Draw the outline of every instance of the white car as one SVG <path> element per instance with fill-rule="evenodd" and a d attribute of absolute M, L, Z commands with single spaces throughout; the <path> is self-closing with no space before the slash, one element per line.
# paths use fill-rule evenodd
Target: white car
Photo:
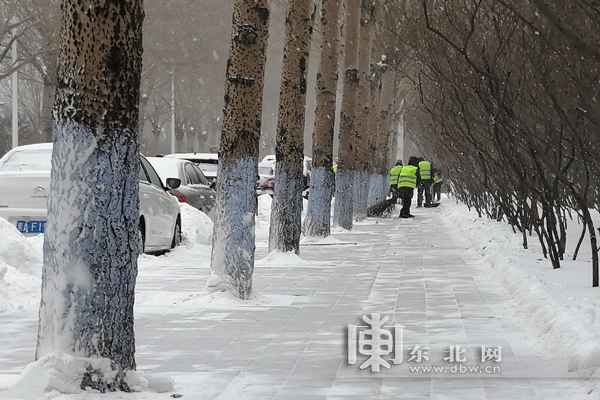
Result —
<path fill-rule="evenodd" d="M 304 178 L 303 185 L 303 191 L 302 193 L 303 197 L 308 198 L 309 193 L 310 181 L 310 175 L 312 168 L 312 158 L 305 156 L 303 158 L 303 174 Z M 265 166 L 271 164 L 275 165 L 276 159 L 276 155 L 266 155 L 263 159 L 258 165 L 259 169 L 259 176 L 264 175 L 260 173 L 261 166 Z M 259 180 L 259 188 L 261 185 L 260 178 Z M 273 189 L 273 185 L 270 188 L 271 192 Z"/>
<path fill-rule="evenodd" d="M 259 178 L 256 185 L 256 191 L 258 195 L 265 194 L 274 195 L 275 169 L 275 161 L 263 161 L 258 164 L 258 172 Z"/>
<path fill-rule="evenodd" d="M 16 226 L 21 233 L 28 236 L 44 233 L 47 220 L 47 201 L 49 192 L 52 149 L 51 142 L 17 147 L 0 159 L 0 216 Z M 140 204 L 140 219 L 139 223 L 141 236 L 144 246 L 144 252 L 150 253 L 166 251 L 176 246 L 181 240 L 181 221 L 180 210 L 177 199 L 167 192 L 158 175 L 147 160 L 141 155 L 140 160 L 140 188 L 139 192 Z M 177 188 L 181 182 L 177 179 L 172 179 L 167 184 L 169 189 Z"/>

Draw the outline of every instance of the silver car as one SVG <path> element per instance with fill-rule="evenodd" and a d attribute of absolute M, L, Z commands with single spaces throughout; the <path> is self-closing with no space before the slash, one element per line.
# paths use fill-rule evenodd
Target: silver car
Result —
<path fill-rule="evenodd" d="M 169 190 L 169 192 L 181 202 L 185 202 L 209 215 L 215 206 L 216 194 L 208 180 L 198 166 L 193 162 L 181 159 L 162 157 L 148 157 L 147 159 L 152 165 L 163 180 L 170 178 L 177 178 L 182 182 L 178 188 Z"/>
<path fill-rule="evenodd" d="M 16 226 L 21 233 L 30 236 L 44 233 L 47 221 L 47 201 L 49 192 L 52 149 L 51 142 L 17 147 L 0 159 L 0 216 Z M 167 192 L 158 175 L 145 158 L 140 156 L 140 188 L 139 192 L 140 204 L 140 219 L 139 224 L 144 253 L 161 252 L 170 249 L 181 242 L 181 219 L 180 210 L 177 200 Z M 169 188 L 175 188 L 181 183 L 176 179 L 168 181 Z"/>
<path fill-rule="evenodd" d="M 200 168 L 207 179 L 211 184 L 216 184 L 217 175 L 219 158 L 217 153 L 175 153 L 166 155 L 163 157 L 169 158 L 173 158 L 187 160 L 193 162 Z"/>

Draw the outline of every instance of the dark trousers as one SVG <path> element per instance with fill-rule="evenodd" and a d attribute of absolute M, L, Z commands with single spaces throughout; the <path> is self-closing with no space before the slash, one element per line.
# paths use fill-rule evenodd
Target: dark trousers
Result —
<path fill-rule="evenodd" d="M 438 201 L 438 203 L 441 199 L 441 192 L 442 182 L 438 182 L 433 184 L 432 195 L 434 201 Z"/>
<path fill-rule="evenodd" d="M 423 194 L 425 198 L 425 206 L 430 206 L 432 203 L 432 188 L 433 180 L 422 180 L 419 185 L 418 190 L 417 205 L 422 207 L 423 203 Z"/>
<path fill-rule="evenodd" d="M 407 187 L 401 187 L 397 189 L 398 196 L 402 201 L 402 207 L 400 213 L 400 217 L 410 215 L 410 211 L 411 203 L 414 193 L 414 189 Z"/>
<path fill-rule="evenodd" d="M 391 197 L 397 201 L 398 197 L 398 190 L 397 185 L 390 185 L 390 191 Z"/>

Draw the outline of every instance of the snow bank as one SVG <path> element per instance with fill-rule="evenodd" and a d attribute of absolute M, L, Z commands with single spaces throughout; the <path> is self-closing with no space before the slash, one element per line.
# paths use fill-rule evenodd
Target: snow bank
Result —
<path fill-rule="evenodd" d="M 55 397 L 51 394 L 75 394 L 84 392 L 80 385 L 87 368 L 91 366 L 95 370 L 99 371 L 110 380 L 116 374 L 111 368 L 111 363 L 109 359 L 99 358 L 83 358 L 65 354 L 58 355 L 48 355 L 35 362 L 29 364 L 17 379 L 15 384 L 2 394 L 2 398 L 39 398 L 45 395 Z M 172 379 L 128 370 L 126 374 L 126 381 L 135 392 L 148 391 L 162 393 L 174 390 L 174 383 Z"/>
<path fill-rule="evenodd" d="M 0 260 L 0 312 L 15 309 L 20 309 L 32 307 L 35 308 L 39 307 L 39 301 L 41 293 L 41 279 L 24 273 Z"/>
<path fill-rule="evenodd" d="M 256 218 L 256 225 L 257 229 L 266 227 L 270 224 L 272 201 L 272 196 L 265 194 L 258 196 L 258 212 Z"/>
<path fill-rule="evenodd" d="M 0 261 L 0 311 L 4 311 L 5 308 L 8 307 L 9 302 L 8 295 L 8 290 L 5 278 L 7 272 L 9 267 L 6 263 Z"/>
<path fill-rule="evenodd" d="M 0 240 L 0 260 L 22 272 L 37 277 L 41 277 L 42 259 L 39 252 L 33 251 L 33 248 L 29 241 L 18 231 L 16 227 L 3 218 L 0 218 L 0 232 L 2 232 L 2 240 Z M 34 239 L 36 242 L 43 241 L 43 235 L 40 235 Z"/>
<path fill-rule="evenodd" d="M 185 203 L 179 203 L 181 211 L 182 225 L 182 237 L 183 235 L 182 245 L 187 246 L 193 246 L 197 244 L 209 245 L 212 243 L 213 225 L 213 221 L 203 212 Z"/>
<path fill-rule="evenodd" d="M 4 219 L 0 218 L 0 263 L 0 312 L 17 308 L 22 308 L 29 305 L 38 307 L 39 301 L 41 280 L 43 235 L 30 238 L 25 238 L 14 226 Z"/>
<path fill-rule="evenodd" d="M 530 250 L 523 249 L 521 234 L 513 232 L 508 224 L 478 217 L 475 211 L 470 212 L 463 204 L 453 204 L 451 200 L 443 202 L 442 220 L 450 230 L 455 233 L 455 239 L 458 243 L 465 242 L 468 249 L 474 252 L 485 261 L 484 265 L 492 267 L 485 271 L 492 282 L 499 284 L 507 298 L 511 300 L 517 313 L 535 330 L 536 335 L 540 337 L 543 345 L 548 352 L 565 361 L 569 371 L 600 367 L 600 321 L 596 320 L 597 306 L 595 299 L 585 297 L 586 291 L 592 296 L 597 296 L 597 292 L 591 292 L 591 283 L 575 275 L 579 273 L 575 268 L 566 269 L 565 264 L 558 270 L 553 270 L 549 261 L 542 259 L 543 255 L 536 237 L 528 237 Z M 570 234 L 577 236 L 574 231 Z"/>

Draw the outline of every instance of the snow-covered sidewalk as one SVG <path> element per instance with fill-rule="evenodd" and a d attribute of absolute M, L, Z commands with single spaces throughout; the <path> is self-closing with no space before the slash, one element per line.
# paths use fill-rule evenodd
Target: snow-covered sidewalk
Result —
<path fill-rule="evenodd" d="M 254 278 L 254 299 L 243 302 L 223 293 L 203 294 L 210 269 L 209 229 L 183 229 L 190 240 L 163 257 L 141 256 L 136 302 L 137 369 L 150 378 L 171 378 L 175 389 L 166 393 L 146 391 L 140 393 L 82 394 L 36 393 L 32 375 L 18 378 L 26 365 L 34 360 L 39 278 L 30 276 L 40 269 L 34 258 L 42 253 L 39 239 L 30 240 L 34 245 L 30 255 L 25 249 L 19 257 L 0 252 L 9 265 L 0 287 L 0 321 L 0 390 L 21 378 L 20 394 L 12 390 L 0 392 L 0 399 L 163 399 L 176 394 L 185 399 L 397 399 L 595 399 L 596 381 L 587 379 L 600 363 L 598 324 L 595 320 L 597 289 L 589 288 L 589 262 L 570 262 L 555 272 L 536 249 L 521 250 L 520 237 L 504 224 L 477 218 L 464 207 L 447 199 L 437 209 L 413 209 L 414 219 L 372 219 L 356 224 L 351 232 L 337 230 L 326 240 L 303 240 L 300 257 L 278 253 L 267 255 L 268 204 L 262 204 L 257 229 L 257 260 Z M 390 364 L 390 369 L 359 368 L 368 360 L 369 336 L 367 320 L 378 315 L 389 320 L 382 326 L 391 333 L 380 355 Z M 209 223 L 187 210 L 189 221 Z M 376 344 L 385 342 L 387 337 L 378 335 Z M 149 385 L 156 390 L 170 385 Z M 26 265 L 28 274 L 17 271 Z M 357 363 L 347 363 L 354 355 Z"/>

